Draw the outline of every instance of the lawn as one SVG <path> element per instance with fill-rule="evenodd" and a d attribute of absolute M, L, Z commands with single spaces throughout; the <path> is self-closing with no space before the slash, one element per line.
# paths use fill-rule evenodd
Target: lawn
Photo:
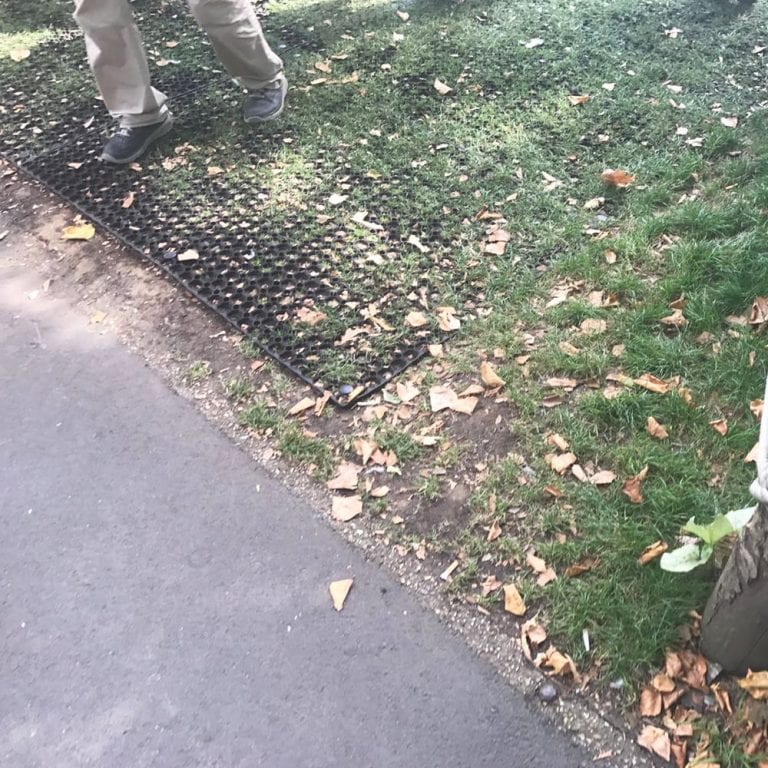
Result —
<path fill-rule="evenodd" d="M 320 250 L 335 281 L 353 288 L 363 304 L 378 304 L 387 326 L 365 331 L 363 348 L 326 350 L 314 375 L 335 384 L 365 376 L 365 366 L 390 358 L 404 341 L 442 342 L 444 347 L 366 403 L 343 429 L 333 427 L 333 412 L 295 419 L 278 397 L 262 403 L 246 381 L 229 384 L 248 428 L 275 435 L 279 450 L 328 478 L 340 460 L 360 462 L 361 438 L 399 459 L 385 495 L 361 489 L 367 515 L 382 517 L 405 557 L 426 557 L 441 569 L 455 560 L 447 589 L 495 615 L 503 614 L 503 584 L 516 584 L 529 610 L 596 689 L 623 686 L 627 707 L 705 602 L 717 575 L 710 567 L 680 576 L 637 560 L 656 540 L 674 546 L 683 523 L 747 505 L 754 465 L 744 461 L 757 438 L 756 412 L 767 372 L 764 322 L 749 323 L 754 301 L 768 294 L 768 147 L 765 116 L 768 7 L 760 2 L 744 14 L 727 3 L 635 0 L 418 2 L 401 6 L 367 0 L 324 2 L 287 1 L 270 4 L 265 29 L 284 57 L 292 86 L 287 117 L 256 140 L 237 120 L 237 89 L 185 103 L 175 143 L 195 145 L 186 163 L 166 169 L 173 147 L 160 148 L 143 163 L 143 174 L 180 204 L 207 183 L 210 167 L 224 169 L 231 188 L 265 190 L 256 211 L 301 251 L 342 228 L 337 246 Z M 168 13 L 145 30 L 154 62 L 172 55 L 178 69 L 192 73 L 216 64 L 189 20 Z M 433 412 L 429 391 L 442 384 L 457 391 L 478 383 L 483 360 L 503 381 L 503 387 L 486 384 L 475 413 Z M 21 11 L 0 11 L 0 54 L 29 46 L 33 65 L 40 24 Z M 330 339 L 361 326 L 359 307 L 321 306 Z M 453 307 L 462 327 L 444 339 L 437 307 Z M 61 3 L 47 3 L 40 23 L 69 26 Z M 722 764 L 749 765 L 757 758 L 723 746 Z M 624 170 L 631 177 L 623 188 L 602 180 L 606 169 Z M 409 312 L 422 313 L 425 323 L 405 322 Z M 361 221 L 382 225 L 387 238 Z"/>

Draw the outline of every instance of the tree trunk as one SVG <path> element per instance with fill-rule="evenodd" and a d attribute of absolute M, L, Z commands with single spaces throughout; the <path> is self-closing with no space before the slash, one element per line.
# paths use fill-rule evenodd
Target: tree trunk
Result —
<path fill-rule="evenodd" d="M 739 537 L 706 607 L 702 623 L 702 649 L 706 656 L 722 665 L 725 671 L 744 675 L 749 670 L 768 670 L 768 508 L 761 503 L 750 522 Z"/>

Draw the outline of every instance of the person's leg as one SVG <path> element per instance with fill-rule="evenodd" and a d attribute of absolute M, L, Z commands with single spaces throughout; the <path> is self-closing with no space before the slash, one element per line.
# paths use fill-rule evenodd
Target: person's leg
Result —
<path fill-rule="evenodd" d="M 162 122 L 168 113 L 165 95 L 151 86 L 149 72 L 144 48 L 127 0 L 75 0 L 74 17 L 84 34 L 88 59 L 107 110 L 125 127 L 146 126 Z"/>
<path fill-rule="evenodd" d="M 188 0 L 193 15 L 209 36 L 219 60 L 231 75 L 248 91 L 258 91 L 280 87 L 284 80 L 282 61 L 270 48 L 263 34 L 261 27 L 250 0 Z"/>

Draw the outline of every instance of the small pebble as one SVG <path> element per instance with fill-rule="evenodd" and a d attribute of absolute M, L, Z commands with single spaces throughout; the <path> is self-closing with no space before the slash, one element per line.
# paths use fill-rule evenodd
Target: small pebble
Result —
<path fill-rule="evenodd" d="M 538 692 L 541 700 L 546 703 L 551 703 L 558 697 L 558 691 L 556 686 L 550 683 L 545 683 L 540 687 Z"/>
<path fill-rule="evenodd" d="M 340 386 L 339 391 L 341 395 L 349 395 L 353 390 L 353 389 L 352 385 L 345 384 Z"/>

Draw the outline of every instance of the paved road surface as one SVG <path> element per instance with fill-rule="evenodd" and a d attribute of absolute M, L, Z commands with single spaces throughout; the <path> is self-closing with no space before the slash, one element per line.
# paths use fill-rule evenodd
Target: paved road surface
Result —
<path fill-rule="evenodd" d="M 365 560 L 284 487 L 272 480 L 125 349 L 43 294 L 31 301 L 23 293 L 40 285 L 29 275 L 0 263 L 0 765 L 4 768 L 284 768 L 575 768 L 586 759 L 527 709 L 525 703 L 385 573 Z M 356 582 L 343 613 L 333 612 L 327 590 L 329 581 L 352 575 Z"/>

